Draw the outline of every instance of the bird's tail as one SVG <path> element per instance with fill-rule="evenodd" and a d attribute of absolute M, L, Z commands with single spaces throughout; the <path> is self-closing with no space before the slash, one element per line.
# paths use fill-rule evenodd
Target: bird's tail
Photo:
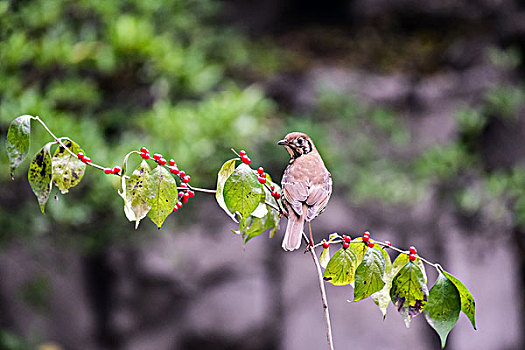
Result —
<path fill-rule="evenodd" d="M 282 244 L 282 248 L 287 251 L 291 251 L 295 250 L 299 248 L 301 244 L 304 222 L 305 208 L 303 208 L 303 214 L 300 216 L 295 215 L 295 213 L 291 212 L 288 217 L 288 221 L 286 231 L 283 240 Z"/>

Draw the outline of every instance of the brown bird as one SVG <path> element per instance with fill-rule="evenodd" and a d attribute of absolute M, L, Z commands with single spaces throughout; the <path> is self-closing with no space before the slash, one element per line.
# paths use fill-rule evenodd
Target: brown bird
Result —
<path fill-rule="evenodd" d="M 289 251 L 300 248 L 305 219 L 309 223 L 325 210 L 332 191 L 332 181 L 330 172 L 326 168 L 323 161 L 310 137 L 304 133 L 292 132 L 277 144 L 284 145 L 291 158 L 282 178 L 282 191 L 283 197 L 282 202 L 288 214 L 288 222 L 282 245 L 283 249 Z"/>

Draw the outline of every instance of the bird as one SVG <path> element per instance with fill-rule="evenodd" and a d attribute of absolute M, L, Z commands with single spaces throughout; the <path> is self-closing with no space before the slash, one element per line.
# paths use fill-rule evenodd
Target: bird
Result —
<path fill-rule="evenodd" d="M 284 171 L 281 182 L 282 192 L 282 203 L 288 217 L 288 221 L 282 244 L 282 248 L 286 251 L 292 251 L 300 248 L 303 231 L 304 221 L 309 223 L 325 210 L 332 192 L 332 178 L 314 144 L 312 140 L 307 134 L 300 132 L 291 132 L 278 142 L 278 145 L 283 145 L 290 155 L 290 160 Z M 311 236 L 310 244 L 314 244 Z"/>

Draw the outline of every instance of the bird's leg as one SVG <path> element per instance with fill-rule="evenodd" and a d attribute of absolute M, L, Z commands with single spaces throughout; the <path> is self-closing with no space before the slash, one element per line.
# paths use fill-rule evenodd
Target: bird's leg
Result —
<path fill-rule="evenodd" d="M 310 246 L 314 246 L 314 242 L 312 233 L 311 224 L 308 220 L 309 231 L 310 235 L 310 243 L 309 241 Z"/>

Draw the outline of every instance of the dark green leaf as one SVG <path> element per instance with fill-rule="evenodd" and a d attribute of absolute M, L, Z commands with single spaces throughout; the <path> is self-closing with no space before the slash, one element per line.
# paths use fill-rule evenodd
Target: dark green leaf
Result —
<path fill-rule="evenodd" d="M 172 212 L 178 197 L 177 183 L 173 176 L 162 166 L 156 166 L 151 173 L 151 178 L 152 192 L 154 193 L 154 197 L 148 200 L 148 205 L 151 206 L 148 216 L 157 226 L 160 229 L 167 216 Z"/>
<path fill-rule="evenodd" d="M 475 316 L 475 300 L 470 292 L 461 281 L 454 276 L 447 272 L 442 269 L 442 273 L 454 284 L 458 291 L 460 295 L 461 305 L 461 309 L 469 319 L 474 329 L 476 329 Z"/>
<path fill-rule="evenodd" d="M 226 181 L 235 170 L 235 163 L 236 159 L 231 159 L 223 164 L 221 168 L 218 173 L 217 183 L 216 188 L 216 200 L 220 207 L 236 222 L 235 216 L 229 211 L 224 200 L 223 189 L 224 189 L 224 185 Z"/>
<path fill-rule="evenodd" d="M 461 307 L 460 295 L 455 285 L 444 274 L 440 273 L 434 285 L 429 292 L 428 302 L 425 308 L 425 316 L 430 326 L 436 330 L 440 337 L 442 349 L 445 347 L 447 336 L 458 320 Z"/>
<path fill-rule="evenodd" d="M 61 146 L 59 146 L 54 153 L 52 160 L 52 172 L 53 174 L 52 179 L 55 184 L 60 190 L 63 195 L 68 192 L 69 188 L 76 186 L 81 180 L 85 172 L 86 164 L 79 160 L 78 157 L 71 154 Z M 81 152 L 84 153 L 78 144 L 68 139 L 62 142 L 66 147 L 70 149 L 75 155 Z"/>
<path fill-rule="evenodd" d="M 324 272 L 323 275 L 324 280 L 329 282 L 334 285 L 339 286 L 351 284 L 354 280 L 355 276 L 355 271 L 357 266 L 357 262 L 355 254 L 349 249 L 345 249 L 341 248 L 334 254 L 328 263 Z"/>
<path fill-rule="evenodd" d="M 145 217 L 151 208 L 149 201 L 155 197 L 156 192 L 151 180 L 150 169 L 146 161 L 144 159 L 139 167 L 133 171 L 133 173 L 130 178 L 125 180 L 125 190 L 119 193 L 124 200 L 124 210 L 127 218 L 131 221 L 135 221 L 135 228 L 138 228 L 141 219 Z"/>
<path fill-rule="evenodd" d="M 387 308 L 390 303 L 390 291 L 392 284 L 392 280 L 394 276 L 393 268 L 392 263 L 388 254 L 385 249 L 379 247 L 376 249 L 380 250 L 385 260 L 385 268 L 383 278 L 383 280 L 385 283 L 384 287 L 379 291 L 371 295 L 371 297 L 374 302 L 379 308 L 383 314 L 383 318 L 386 317 Z M 396 275 L 399 270 L 395 271 Z"/>
<path fill-rule="evenodd" d="M 410 325 L 411 318 L 420 314 L 426 306 L 428 293 L 428 289 L 425 283 L 423 274 L 418 266 L 414 263 L 410 261 L 404 265 L 395 276 L 392 282 L 392 287 L 390 291 L 391 300 L 398 309 L 398 311 L 402 316 L 408 329 Z"/>
<path fill-rule="evenodd" d="M 224 184 L 223 192 L 225 204 L 230 212 L 233 213 L 238 212 L 244 220 L 258 207 L 260 202 L 264 200 L 265 196 L 262 187 L 252 169 L 244 163 L 239 165 L 229 177 Z"/>
<path fill-rule="evenodd" d="M 48 143 L 35 155 L 29 167 L 28 178 L 30 185 L 37 198 L 42 213 L 44 213 L 46 203 L 50 194 L 52 186 L 52 161 L 50 153 L 50 148 L 53 143 Z"/>
<path fill-rule="evenodd" d="M 20 163 L 24 160 L 28 153 L 30 144 L 30 122 L 33 117 L 29 115 L 23 115 L 12 121 L 8 130 L 6 142 L 6 148 L 9 159 L 11 176 L 12 177 L 14 176 L 14 172 Z"/>
<path fill-rule="evenodd" d="M 357 268 L 355 274 L 354 302 L 364 299 L 376 292 L 380 291 L 384 287 L 385 283 L 382 279 L 385 268 L 385 260 L 381 252 L 375 248 L 369 248 L 364 255 L 362 261 Z"/>

